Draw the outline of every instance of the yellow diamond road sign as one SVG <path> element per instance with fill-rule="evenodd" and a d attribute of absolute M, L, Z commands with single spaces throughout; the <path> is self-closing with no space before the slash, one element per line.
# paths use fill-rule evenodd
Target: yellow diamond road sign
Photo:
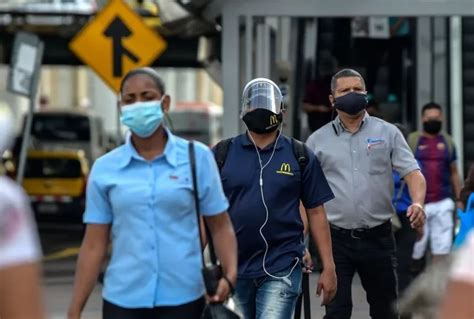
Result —
<path fill-rule="evenodd" d="M 69 44 L 70 49 L 86 64 L 92 68 L 114 91 L 119 92 L 121 78 L 133 68 L 149 65 L 165 51 L 167 45 L 164 39 L 148 27 L 136 13 L 122 0 L 111 0 L 91 22 L 83 28 Z"/>

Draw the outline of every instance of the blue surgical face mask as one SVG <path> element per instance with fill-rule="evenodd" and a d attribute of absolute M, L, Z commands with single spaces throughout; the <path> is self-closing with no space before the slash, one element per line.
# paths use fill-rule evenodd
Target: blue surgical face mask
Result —
<path fill-rule="evenodd" d="M 162 123 L 164 115 L 162 110 L 161 101 L 153 100 L 154 101 L 138 102 L 122 107 L 122 113 L 120 120 L 122 124 L 130 128 L 133 133 L 142 138 L 148 138 L 157 130 Z"/>

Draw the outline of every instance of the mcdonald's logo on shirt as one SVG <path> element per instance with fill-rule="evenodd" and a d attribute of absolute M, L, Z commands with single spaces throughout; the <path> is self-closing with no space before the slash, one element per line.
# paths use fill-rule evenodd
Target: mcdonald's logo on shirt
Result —
<path fill-rule="evenodd" d="M 290 164 L 286 163 L 282 163 L 280 169 L 281 170 L 276 171 L 276 173 L 281 174 L 292 176 L 294 175 L 291 169 L 291 168 Z"/>

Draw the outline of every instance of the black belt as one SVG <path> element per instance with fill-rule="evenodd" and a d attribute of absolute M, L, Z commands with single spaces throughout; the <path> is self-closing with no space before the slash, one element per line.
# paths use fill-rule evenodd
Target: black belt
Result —
<path fill-rule="evenodd" d="M 330 224 L 331 231 L 341 235 L 350 237 L 354 239 L 373 238 L 381 237 L 386 236 L 391 234 L 392 228 L 391 222 L 390 220 L 380 225 L 376 226 L 372 228 L 360 228 L 350 229 L 342 228 L 332 224 Z"/>

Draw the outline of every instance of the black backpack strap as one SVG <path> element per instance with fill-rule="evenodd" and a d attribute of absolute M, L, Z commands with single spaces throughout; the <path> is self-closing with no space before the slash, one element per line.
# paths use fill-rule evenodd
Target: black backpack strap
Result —
<path fill-rule="evenodd" d="M 302 176 L 308 163 L 308 159 L 307 148 L 306 148 L 304 143 L 294 138 L 292 138 L 292 145 L 294 154 L 298 162 L 299 167 L 301 176 Z"/>
<path fill-rule="evenodd" d="M 219 143 L 218 142 L 214 148 L 215 159 L 220 173 L 221 173 L 226 160 L 227 155 L 230 143 L 231 143 L 232 139 L 233 138 L 221 140 Z"/>

